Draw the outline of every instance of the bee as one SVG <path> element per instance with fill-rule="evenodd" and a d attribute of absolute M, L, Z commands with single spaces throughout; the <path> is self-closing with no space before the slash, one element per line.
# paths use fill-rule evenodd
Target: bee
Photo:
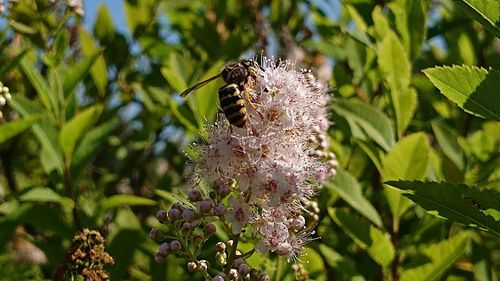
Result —
<path fill-rule="evenodd" d="M 248 117 L 245 100 L 251 105 L 255 107 L 251 100 L 249 91 L 253 88 L 260 74 L 261 67 L 254 60 L 241 60 L 239 61 L 230 63 L 223 67 L 222 71 L 218 74 L 194 85 L 190 87 L 181 93 L 181 97 L 185 97 L 191 92 L 202 87 L 208 83 L 218 78 L 222 78 L 226 84 L 218 89 L 219 100 L 225 116 L 231 125 L 241 128 L 245 127 L 248 121 Z"/>

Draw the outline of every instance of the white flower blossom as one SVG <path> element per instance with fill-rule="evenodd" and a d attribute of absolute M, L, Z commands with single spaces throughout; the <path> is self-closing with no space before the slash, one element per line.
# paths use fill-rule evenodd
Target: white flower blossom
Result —
<path fill-rule="evenodd" d="M 296 257 L 304 243 L 308 241 L 311 230 L 307 231 L 302 227 L 306 224 L 302 213 L 306 210 L 302 202 L 307 202 L 323 184 L 326 178 L 334 173 L 334 169 L 317 150 L 328 147 L 326 135 L 328 124 L 328 118 L 325 107 L 328 101 L 327 88 L 321 85 L 309 71 L 297 70 L 294 64 L 288 61 L 276 61 L 264 58 L 261 64 L 262 70 L 261 76 L 249 93 L 255 106 L 247 104 L 249 122 L 243 129 L 230 125 L 223 115 L 219 116 L 216 124 L 207 126 L 209 143 L 196 145 L 201 160 L 188 167 L 193 178 L 205 178 L 210 181 L 234 182 L 232 190 L 235 194 L 229 200 L 229 207 L 225 217 L 232 225 L 232 231 L 236 234 L 242 231 L 246 224 L 251 225 L 256 232 L 259 240 L 257 249 L 273 251 L 289 257 Z M 188 182 L 200 182 L 192 180 Z"/>

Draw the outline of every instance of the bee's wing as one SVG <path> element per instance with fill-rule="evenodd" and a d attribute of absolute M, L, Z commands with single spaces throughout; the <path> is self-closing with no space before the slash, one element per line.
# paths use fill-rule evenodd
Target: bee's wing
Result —
<path fill-rule="evenodd" d="M 208 83 L 222 76 L 220 75 L 222 74 L 218 74 L 218 75 L 211 77 L 192 86 L 187 89 L 181 93 L 181 97 L 185 97 L 186 96 L 191 92 L 202 87 Z"/>

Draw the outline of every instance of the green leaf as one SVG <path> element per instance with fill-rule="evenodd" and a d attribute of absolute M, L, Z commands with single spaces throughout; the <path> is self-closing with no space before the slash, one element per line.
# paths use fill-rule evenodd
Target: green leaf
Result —
<path fill-rule="evenodd" d="M 192 94 L 192 96 L 188 100 L 189 103 L 194 112 L 199 124 L 204 125 L 207 121 L 212 122 L 215 118 L 216 112 L 219 110 L 217 105 L 219 100 L 218 95 L 218 88 L 220 87 L 220 83 L 215 83 L 213 82 L 197 90 L 197 93 Z M 218 74 L 220 70 L 223 65 L 223 61 L 217 61 L 212 65 L 200 79 L 201 81 Z"/>
<path fill-rule="evenodd" d="M 363 129 L 367 135 L 385 150 L 388 151 L 394 145 L 395 137 L 390 121 L 385 114 L 375 107 L 369 104 L 358 101 L 344 100 L 338 100 L 333 106 L 334 111 L 348 120 L 353 121 Z"/>
<path fill-rule="evenodd" d="M 167 81 L 172 89 L 179 93 L 183 91 L 188 87 L 184 78 L 183 68 L 181 64 L 182 64 L 178 56 L 172 53 L 169 57 L 167 66 L 161 68 L 161 72 L 163 76 Z"/>
<path fill-rule="evenodd" d="M 394 15 L 397 30 L 402 39 L 403 44 L 408 52 L 410 60 L 415 59 L 418 55 L 426 36 L 427 11 L 429 6 L 429 0 L 422 1 L 406 0 L 399 0 L 388 4 L 389 7 Z"/>
<path fill-rule="evenodd" d="M 366 250 L 371 257 L 379 264 L 384 267 L 389 267 L 395 255 L 395 250 L 391 242 L 389 234 L 381 230 L 349 213 L 344 209 L 329 208 L 328 212 L 330 216 L 335 222 L 338 225 L 348 234 L 359 247 Z"/>
<path fill-rule="evenodd" d="M 41 116 L 32 116 L 27 118 L 19 120 L 12 121 L 7 123 L 0 124 L 0 145 L 4 143 L 10 139 L 21 133 L 32 126 L 35 123 L 40 120 Z"/>
<path fill-rule="evenodd" d="M 90 73 L 93 80 L 101 96 L 105 94 L 107 83 L 108 85 L 108 76 L 106 63 L 103 56 L 98 56 L 95 62 L 93 62 L 91 68 Z M 80 36 L 82 52 L 89 60 L 88 62 L 91 62 L 94 56 L 99 52 L 101 52 L 101 48 L 97 47 L 91 35 L 83 28 L 80 32 Z"/>
<path fill-rule="evenodd" d="M 112 208 L 116 208 L 122 206 L 154 206 L 157 204 L 155 201 L 148 198 L 141 197 L 132 195 L 125 195 L 122 194 L 118 195 L 114 195 L 102 200 L 101 205 L 104 210 L 108 210 Z"/>
<path fill-rule="evenodd" d="M 130 34 L 134 35 L 138 33 L 143 32 L 147 24 L 152 20 L 151 18 L 154 14 L 151 5 L 153 5 L 153 1 L 124 1 L 124 10 L 129 30 L 130 30 Z"/>
<path fill-rule="evenodd" d="M 89 131 L 88 134 L 85 134 L 80 144 L 76 147 L 74 155 L 72 161 L 73 177 L 75 177 L 85 166 L 91 159 L 95 157 L 97 152 L 105 143 L 110 135 L 121 123 L 120 118 L 114 118 L 107 121 L 101 125 Z"/>
<path fill-rule="evenodd" d="M 500 237 L 500 194 L 498 191 L 489 189 L 479 189 L 468 186 L 464 184 L 455 184 L 443 182 L 395 181 L 389 181 L 385 183 L 403 190 L 405 196 L 409 198 L 432 214 L 473 227 L 478 227 L 484 231 L 488 231 Z"/>
<path fill-rule="evenodd" d="M 400 280 L 403 281 L 417 281 L 424 280 L 428 281 L 441 280 L 440 278 L 464 253 L 467 248 L 469 240 L 469 236 L 467 232 L 462 232 L 446 240 L 434 244 L 422 246 L 422 249 L 420 253 L 430 260 L 422 265 L 405 270 L 401 273 Z"/>
<path fill-rule="evenodd" d="M 402 136 L 405 130 L 411 122 L 417 106 L 417 94 L 415 88 L 407 88 L 398 92 L 394 90 L 391 90 L 391 96 L 393 104 L 395 111 L 397 126 L 398 136 Z"/>
<path fill-rule="evenodd" d="M 469 15 L 480 23 L 493 34 L 500 39 L 500 2 L 493 0 L 452 0 Z"/>
<path fill-rule="evenodd" d="M 101 50 L 94 50 L 96 51 L 76 64 L 72 65 L 67 71 L 63 84 L 63 93 L 66 98 L 76 87 L 79 82 L 82 82 L 83 78 L 85 78 L 89 71 L 101 54 Z"/>
<path fill-rule="evenodd" d="M 38 30 L 34 28 L 17 21 L 10 19 L 12 20 L 8 20 L 8 23 L 10 27 L 16 31 L 23 34 L 35 34 L 39 31 Z"/>
<path fill-rule="evenodd" d="M 64 155 L 69 159 L 72 159 L 73 153 L 76 146 L 78 142 L 90 128 L 94 122 L 99 116 L 102 109 L 101 105 L 95 105 L 90 107 L 89 107 L 79 113 L 66 123 L 62 127 L 59 138 Z"/>
<path fill-rule="evenodd" d="M 378 51 L 378 63 L 380 70 L 391 89 L 397 91 L 407 88 L 410 82 L 411 70 L 411 66 L 406 53 L 405 49 L 394 32 L 388 32 L 383 40 L 380 44 Z"/>
<path fill-rule="evenodd" d="M 429 145 L 425 133 L 415 133 L 400 140 L 386 156 L 383 162 L 383 169 L 381 175 L 383 180 L 412 179 L 423 179 L 427 170 L 429 159 Z M 396 231 L 399 227 L 399 218 L 407 209 L 411 205 L 411 201 L 401 196 L 399 191 L 389 187 L 385 186 L 384 190 L 392 213 L 394 217 L 393 226 Z"/>
<path fill-rule="evenodd" d="M 441 92 L 445 96 L 467 112 L 485 118 L 500 121 L 500 95 L 498 95 L 498 81 L 500 81 L 500 72 L 495 70 L 489 71 L 479 67 L 462 65 L 464 66 L 442 67 L 436 67 L 423 70 L 424 73 Z"/>
<path fill-rule="evenodd" d="M 97 38 L 103 42 L 111 42 L 115 34 L 115 30 L 112 19 L 111 14 L 107 6 L 101 3 L 98 8 L 97 15 L 94 24 L 94 33 Z"/>
<path fill-rule="evenodd" d="M 64 197 L 58 194 L 51 189 L 46 187 L 37 187 L 30 189 L 22 194 L 19 198 L 21 201 L 42 202 L 51 202 L 61 204 L 69 209 L 73 207 L 73 202 L 70 198 Z"/>
<path fill-rule="evenodd" d="M 320 252 L 324 258 L 324 262 L 325 260 L 331 267 L 336 268 L 341 264 L 344 259 L 344 257 L 333 249 L 322 243 L 318 247 Z"/>
<path fill-rule="evenodd" d="M 457 140 L 460 136 L 454 130 L 441 122 L 435 121 L 431 123 L 434 134 L 439 145 L 444 153 L 449 159 L 453 161 L 458 168 L 463 171 L 464 167 L 464 154 Z"/>
<path fill-rule="evenodd" d="M 357 180 L 348 172 L 340 168 L 339 168 L 335 177 L 324 185 L 329 189 L 335 192 L 344 200 L 355 209 L 372 222 L 377 226 L 380 227 L 382 226 L 382 222 L 380 217 L 377 211 L 367 199 L 363 196 L 361 188 Z"/>
<path fill-rule="evenodd" d="M 361 140 L 355 140 L 356 142 L 368 156 L 376 167 L 379 172 L 381 172 L 383 168 L 382 167 L 382 163 L 384 155 L 383 151 L 378 147 L 370 142 L 366 142 Z"/>
<path fill-rule="evenodd" d="M 35 89 L 47 111 L 52 113 L 54 117 L 58 117 L 59 108 L 57 99 L 57 95 L 55 94 L 54 90 L 49 87 L 49 85 L 39 72 L 37 70 L 35 66 L 29 62 L 26 57 L 21 60 L 20 65 L 26 75 Z"/>
<path fill-rule="evenodd" d="M 390 26 L 386 16 L 383 12 L 381 6 L 376 5 L 378 6 L 375 6 L 372 12 L 372 16 L 374 24 L 374 27 L 375 33 L 379 40 L 382 40 L 390 30 Z"/>
<path fill-rule="evenodd" d="M 19 52 L 15 55 L 13 57 L 9 57 L 7 62 L 5 62 L 4 60 L 3 65 L 0 66 L 0 77 L 5 77 L 6 74 L 14 68 L 19 66 L 20 62 L 28 52 L 28 50 L 26 49 Z"/>
<path fill-rule="evenodd" d="M 63 165 L 60 145 L 55 126 L 47 120 L 42 120 L 37 124 L 33 125 L 32 130 L 38 141 L 42 147 L 40 158 L 44 167 L 46 172 L 49 173 L 55 168 L 61 175 Z M 12 99 L 11 105 L 24 117 L 28 118 L 36 114 L 41 114 L 44 112 L 32 102 L 19 95 L 15 95 Z"/>

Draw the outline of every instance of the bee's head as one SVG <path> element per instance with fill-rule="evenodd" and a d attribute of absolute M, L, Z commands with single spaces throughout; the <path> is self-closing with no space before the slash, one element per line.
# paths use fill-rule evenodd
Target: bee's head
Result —
<path fill-rule="evenodd" d="M 241 85 L 245 83 L 248 75 L 248 71 L 246 66 L 241 62 L 234 62 L 225 66 L 222 71 L 221 74 L 223 78 L 226 83 L 230 84 L 235 83 L 233 84 Z"/>

